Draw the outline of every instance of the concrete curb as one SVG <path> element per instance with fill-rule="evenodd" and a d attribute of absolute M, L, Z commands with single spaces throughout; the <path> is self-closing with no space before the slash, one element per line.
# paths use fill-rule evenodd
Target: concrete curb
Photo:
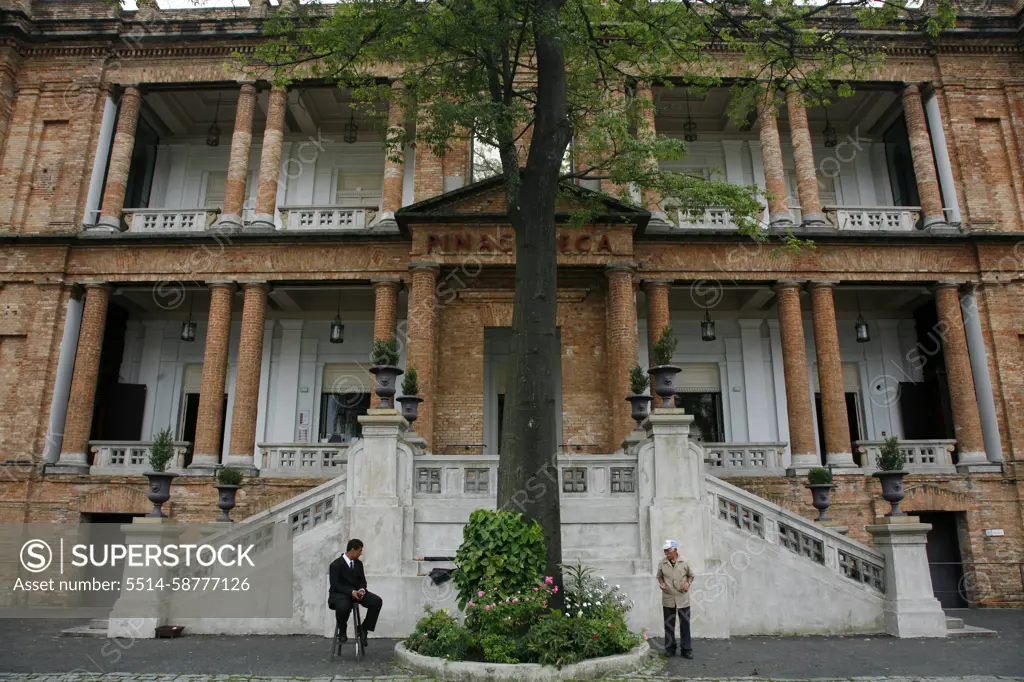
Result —
<path fill-rule="evenodd" d="M 424 656 L 408 650 L 402 641 L 395 645 L 395 651 L 399 664 L 449 682 L 517 682 L 521 680 L 532 682 L 552 682 L 564 680 L 585 680 L 638 671 L 644 664 L 651 650 L 646 641 L 625 654 L 586 660 L 557 669 L 553 666 L 537 664 L 502 664 L 447 660 Z"/>

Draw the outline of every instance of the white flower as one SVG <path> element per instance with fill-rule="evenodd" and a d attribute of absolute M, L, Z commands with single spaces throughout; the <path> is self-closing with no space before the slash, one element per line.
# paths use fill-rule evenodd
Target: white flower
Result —
<path fill-rule="evenodd" d="M 617 590 L 621 588 L 620 587 L 619 585 L 615 585 L 615 589 Z"/>

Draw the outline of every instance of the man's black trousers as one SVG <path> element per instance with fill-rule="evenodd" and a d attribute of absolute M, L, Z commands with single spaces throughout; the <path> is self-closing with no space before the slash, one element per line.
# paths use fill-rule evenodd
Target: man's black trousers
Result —
<path fill-rule="evenodd" d="M 677 610 L 679 615 L 679 628 L 680 632 L 679 643 L 679 651 L 686 652 L 692 650 L 690 627 L 690 607 L 675 609 L 677 608 L 663 607 L 664 622 L 665 626 L 664 630 L 665 634 L 664 638 L 666 652 L 676 650 L 676 638 L 675 634 L 677 615 Z"/>
<path fill-rule="evenodd" d="M 370 632 L 374 631 L 377 620 L 383 604 L 382 599 L 374 593 L 367 591 L 358 603 L 368 611 L 362 619 L 361 624 L 363 631 Z M 349 595 L 336 595 L 332 604 L 336 614 L 336 623 L 342 635 L 347 635 L 347 623 L 355 600 Z"/>

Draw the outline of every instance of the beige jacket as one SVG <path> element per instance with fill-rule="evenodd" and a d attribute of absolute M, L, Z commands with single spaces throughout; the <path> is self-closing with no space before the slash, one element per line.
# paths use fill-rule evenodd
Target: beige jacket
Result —
<path fill-rule="evenodd" d="M 674 565 L 667 558 L 663 558 L 659 564 L 657 574 L 658 581 L 664 581 L 668 589 L 662 592 L 663 607 L 674 608 L 686 608 L 690 606 L 689 592 L 684 592 L 682 588 L 694 578 L 691 568 L 685 558 L 680 555 Z"/>

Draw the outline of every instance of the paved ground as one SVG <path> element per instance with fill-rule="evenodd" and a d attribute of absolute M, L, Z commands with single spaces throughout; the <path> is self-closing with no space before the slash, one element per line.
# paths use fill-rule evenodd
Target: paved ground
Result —
<path fill-rule="evenodd" d="M 355 661 L 350 643 L 342 660 L 330 661 L 330 645 L 326 638 L 302 636 L 245 637 L 198 636 L 167 640 L 113 640 L 60 636 L 60 630 L 76 623 L 46 620 L 1 620 L 0 625 L 0 672 L 19 674 L 1 677 L 0 682 L 72 682 L 102 674 L 101 682 L 273 682 L 267 678 L 325 678 L 317 682 L 380 678 L 409 679 L 391 663 L 394 640 L 371 640 L 366 659 Z M 645 679 L 741 678 L 768 679 L 932 678 L 1019 677 L 1024 682 L 1024 610 L 981 610 L 956 612 L 969 625 L 995 629 L 999 634 L 993 637 L 965 637 L 946 640 L 899 640 L 884 636 L 779 638 L 771 637 L 734 638 L 720 641 L 695 641 L 695 660 L 654 658 L 645 673 Z"/>

